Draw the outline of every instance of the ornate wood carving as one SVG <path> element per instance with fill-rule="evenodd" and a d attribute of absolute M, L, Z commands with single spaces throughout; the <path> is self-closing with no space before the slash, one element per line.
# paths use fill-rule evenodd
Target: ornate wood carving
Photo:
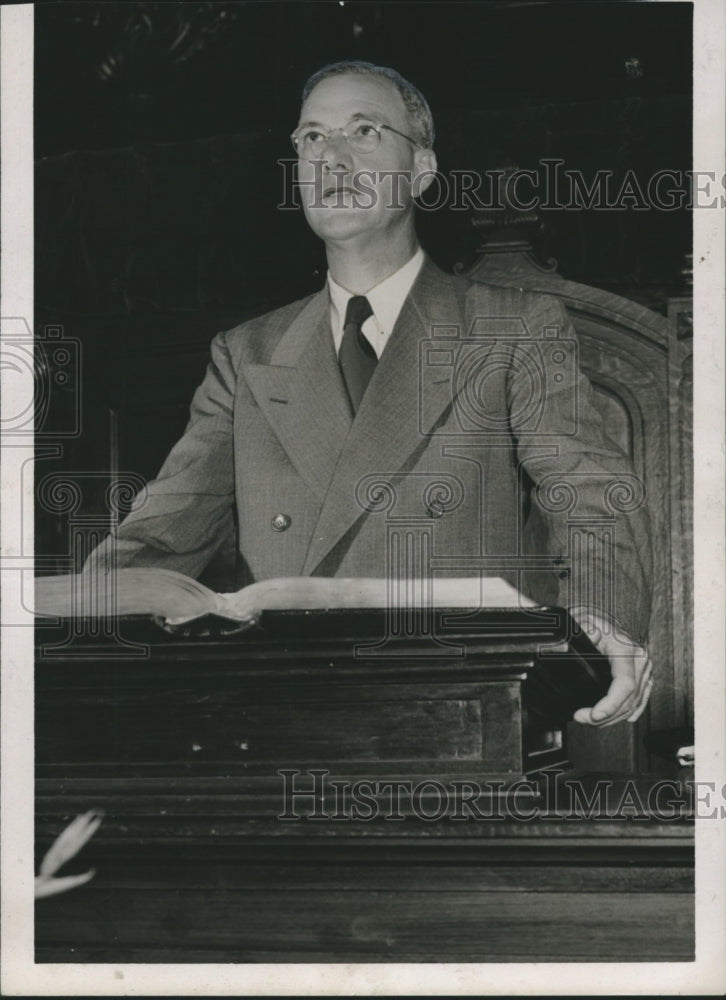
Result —
<path fill-rule="evenodd" d="M 611 292 L 567 280 L 557 273 L 554 261 L 541 266 L 534 255 L 528 238 L 537 230 L 532 219 L 525 218 L 521 225 L 499 213 L 500 225 L 490 228 L 491 239 L 478 248 L 479 257 L 466 274 L 470 279 L 556 295 L 564 303 L 577 331 L 581 347 L 581 365 L 593 384 L 597 401 L 615 440 L 626 447 L 645 486 L 652 521 L 655 583 L 649 644 L 656 671 L 656 682 L 646 718 L 634 730 L 621 727 L 595 734 L 576 730 L 575 741 L 588 745 L 578 751 L 586 766 L 609 771 L 647 766 L 640 736 L 648 726 L 658 729 L 684 725 L 692 718 L 692 694 L 691 581 L 692 569 L 691 374 L 691 344 L 688 318 L 690 299 L 671 300 L 668 318 Z M 487 228 L 480 218 L 474 222 L 480 230 Z"/>

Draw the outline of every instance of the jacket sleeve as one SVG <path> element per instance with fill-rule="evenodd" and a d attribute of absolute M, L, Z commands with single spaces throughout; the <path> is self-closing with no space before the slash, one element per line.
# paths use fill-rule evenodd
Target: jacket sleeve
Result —
<path fill-rule="evenodd" d="M 158 475 L 136 498 L 131 511 L 115 532 L 90 555 L 84 569 L 108 569 L 114 567 L 161 567 L 197 577 L 224 543 L 234 534 L 234 486 L 233 407 L 236 377 L 224 334 L 218 334 L 211 344 L 211 358 L 204 380 L 195 392 L 191 405 L 190 418 L 184 434 L 169 454 Z"/>
<path fill-rule="evenodd" d="M 551 296 L 524 295 L 523 334 L 507 343 L 510 359 L 507 382 L 509 422 L 516 442 L 518 460 L 532 481 L 531 514 L 544 525 L 547 550 L 557 588 L 557 604 L 574 611 L 590 609 L 619 625 L 632 640 L 645 642 L 651 603 L 651 541 L 644 482 L 636 473 L 628 455 L 608 437 L 604 421 L 593 400 L 593 388 L 579 368 L 579 347 L 575 330 L 559 300 Z"/>

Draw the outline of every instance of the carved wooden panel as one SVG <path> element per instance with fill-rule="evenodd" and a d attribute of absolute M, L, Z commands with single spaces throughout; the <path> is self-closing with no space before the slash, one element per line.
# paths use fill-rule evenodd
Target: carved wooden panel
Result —
<path fill-rule="evenodd" d="M 552 269 L 538 266 L 522 243 L 485 252 L 467 276 L 475 280 L 511 285 L 557 295 L 573 320 L 581 345 L 581 365 L 593 384 L 597 404 L 605 419 L 610 436 L 628 452 L 644 485 L 652 523 L 654 570 L 654 590 L 649 641 L 657 678 L 647 714 L 635 728 L 620 726 L 594 733 L 572 726 L 573 756 L 581 766 L 611 771 L 648 767 L 641 736 L 650 728 L 659 729 L 685 725 L 692 718 L 691 589 L 692 564 L 691 491 L 691 431 L 689 357 L 688 298 L 672 308 L 670 321 L 653 311 L 609 292 L 565 280 Z"/>

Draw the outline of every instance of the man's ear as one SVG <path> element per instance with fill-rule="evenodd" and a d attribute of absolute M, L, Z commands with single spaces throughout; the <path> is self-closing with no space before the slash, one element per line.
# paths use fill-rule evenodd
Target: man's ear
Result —
<path fill-rule="evenodd" d="M 437 170 L 437 161 L 435 153 L 431 148 L 425 149 L 417 149 L 414 153 L 414 175 L 412 183 L 412 195 L 415 199 L 426 190 L 432 182 Z"/>

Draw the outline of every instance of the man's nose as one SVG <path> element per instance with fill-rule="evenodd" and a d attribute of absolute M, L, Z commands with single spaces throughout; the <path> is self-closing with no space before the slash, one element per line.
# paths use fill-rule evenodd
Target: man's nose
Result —
<path fill-rule="evenodd" d="M 321 157 L 325 165 L 329 170 L 333 170 L 341 168 L 349 170 L 352 165 L 352 158 L 349 144 L 342 130 L 336 129 L 331 133 L 326 142 Z"/>

